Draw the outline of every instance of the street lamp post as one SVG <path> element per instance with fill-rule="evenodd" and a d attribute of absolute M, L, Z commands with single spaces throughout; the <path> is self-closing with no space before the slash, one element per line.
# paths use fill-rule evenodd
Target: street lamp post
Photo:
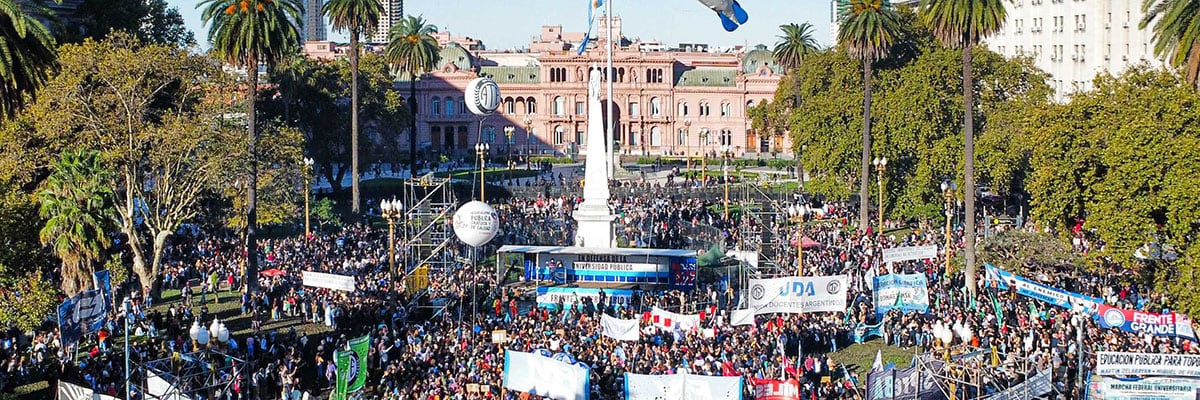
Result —
<path fill-rule="evenodd" d="M 945 240 L 945 244 L 946 270 L 945 274 L 949 276 L 951 268 L 951 253 L 952 227 L 951 223 L 953 215 L 953 201 L 955 197 L 955 192 L 958 186 L 952 181 L 946 180 L 941 183 L 940 187 L 943 193 L 946 203 L 945 213 L 946 217 Z"/>
<path fill-rule="evenodd" d="M 390 294 L 394 294 L 397 285 L 396 278 L 398 276 L 395 261 L 395 242 L 394 238 L 395 222 L 403 215 L 404 205 L 393 198 L 392 200 L 383 200 L 381 203 L 382 216 L 386 219 L 388 226 L 388 234 L 389 278 L 390 285 L 393 289 Z"/>
<path fill-rule="evenodd" d="M 804 181 L 804 168 L 802 159 L 803 155 L 806 151 L 807 145 L 800 145 L 800 154 L 797 155 L 798 181 L 799 182 L 798 186 L 802 193 L 803 191 L 805 182 Z"/>
<path fill-rule="evenodd" d="M 797 242 L 797 276 L 802 276 L 803 272 L 803 248 L 804 228 L 805 218 L 811 210 L 807 205 L 795 206 L 797 205 L 791 205 L 786 211 L 793 221 L 797 223 L 797 229 L 798 233 Z"/>
<path fill-rule="evenodd" d="M 480 201 L 485 203 L 485 180 L 486 156 L 490 151 L 490 145 L 487 143 L 476 143 L 475 149 L 480 161 Z"/>
<path fill-rule="evenodd" d="M 304 227 L 306 240 L 311 239 L 310 220 L 310 202 L 312 183 L 312 171 L 314 163 L 313 159 L 308 157 L 303 158 L 304 168 L 305 194 L 305 218 Z"/>
<path fill-rule="evenodd" d="M 706 180 L 707 166 L 706 161 L 709 132 L 708 128 L 701 128 L 699 132 L 699 136 L 701 141 L 702 164 L 701 168 L 702 172 L 701 181 L 701 186 L 706 186 Z"/>
<path fill-rule="evenodd" d="M 873 159 L 872 163 L 876 168 L 878 175 L 879 205 L 878 203 L 879 217 L 878 234 L 882 236 L 883 232 L 884 212 L 883 213 L 884 201 L 884 173 L 887 168 L 887 157 Z"/>
<path fill-rule="evenodd" d="M 692 167 L 691 163 L 690 140 L 690 130 L 691 122 L 690 118 L 686 118 L 683 120 L 684 130 L 684 138 L 686 146 L 685 154 L 686 164 L 687 169 L 689 172 Z"/>
<path fill-rule="evenodd" d="M 504 132 L 506 139 L 505 145 L 506 153 L 506 167 L 505 171 L 506 179 L 511 179 L 512 157 L 511 147 L 513 143 L 512 138 L 515 128 L 511 125 L 509 125 L 504 127 Z"/>
<path fill-rule="evenodd" d="M 724 214 L 726 218 L 729 218 L 729 176 L 728 172 L 730 159 L 732 154 L 732 148 L 728 145 L 722 145 L 720 149 L 722 156 L 722 169 L 724 184 Z"/>
<path fill-rule="evenodd" d="M 189 335 L 193 342 L 193 351 L 199 351 L 202 347 L 207 345 L 210 338 L 208 330 L 204 328 L 200 325 L 199 317 L 198 316 L 189 330 Z"/>
<path fill-rule="evenodd" d="M 130 299 L 126 298 L 123 303 L 124 319 L 124 324 L 125 376 L 125 393 L 127 398 L 130 397 L 130 358 L 129 325 L 129 321 L 131 317 Z"/>
<path fill-rule="evenodd" d="M 527 166 L 530 170 L 532 168 L 531 155 L 531 133 L 533 121 L 532 117 L 527 115 L 522 121 L 524 125 L 526 134 L 525 151 Z"/>

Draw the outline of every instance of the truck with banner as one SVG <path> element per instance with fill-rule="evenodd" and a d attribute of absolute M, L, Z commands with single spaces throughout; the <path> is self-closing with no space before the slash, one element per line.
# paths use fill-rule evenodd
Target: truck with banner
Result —
<path fill-rule="evenodd" d="M 498 251 L 501 255 L 497 260 L 504 259 L 506 255 L 522 255 L 523 269 L 521 276 L 525 281 L 545 282 L 560 285 L 582 284 L 591 285 L 637 285 L 648 288 L 690 291 L 696 285 L 697 273 L 696 252 L 691 250 L 624 248 L 592 248 L 549 246 L 509 246 L 501 246 Z M 509 266 L 499 265 L 499 269 L 503 270 Z"/>

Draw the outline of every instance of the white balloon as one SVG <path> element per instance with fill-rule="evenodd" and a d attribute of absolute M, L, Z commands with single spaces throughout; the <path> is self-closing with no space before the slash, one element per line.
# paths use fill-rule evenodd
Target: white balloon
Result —
<path fill-rule="evenodd" d="M 491 79 L 486 77 L 481 77 L 473 80 L 468 84 L 464 94 L 464 100 L 469 111 L 477 115 L 488 115 L 494 113 L 500 105 L 501 101 L 500 90 L 498 84 Z"/>
<path fill-rule="evenodd" d="M 453 217 L 453 225 L 456 236 L 463 242 L 471 246 L 480 246 L 492 240 L 498 232 L 499 222 L 497 212 L 488 204 L 478 201 L 471 201 L 460 207 Z"/>

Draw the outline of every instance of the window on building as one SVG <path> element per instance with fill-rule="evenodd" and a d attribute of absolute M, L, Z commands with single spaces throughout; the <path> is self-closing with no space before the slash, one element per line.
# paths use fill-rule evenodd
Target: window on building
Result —
<path fill-rule="evenodd" d="M 526 99 L 527 110 L 528 114 L 536 114 L 536 104 L 535 100 L 531 97 Z"/>
<path fill-rule="evenodd" d="M 577 130 L 575 133 L 574 139 L 574 143 L 579 144 L 581 144 L 585 142 L 585 132 L 582 130 Z"/>
<path fill-rule="evenodd" d="M 639 134 L 640 133 L 631 131 L 628 138 L 629 140 L 629 146 L 638 146 L 640 142 L 639 138 Z"/>
<path fill-rule="evenodd" d="M 687 131 L 681 127 L 677 132 L 677 137 L 676 144 L 682 146 L 687 145 Z"/>
<path fill-rule="evenodd" d="M 656 126 L 651 128 L 650 143 L 651 146 L 661 146 L 661 138 L 662 134 L 661 131 L 661 127 Z"/>
<path fill-rule="evenodd" d="M 732 108 L 730 103 L 724 102 L 721 105 L 721 116 L 723 117 L 727 117 L 732 116 Z"/>
<path fill-rule="evenodd" d="M 585 113 L 585 103 L 581 101 L 576 101 L 575 104 L 575 115 L 584 115 Z"/>
<path fill-rule="evenodd" d="M 710 110 L 709 103 L 705 101 L 703 101 L 699 103 L 699 115 L 702 116 L 707 116 L 711 115 Z"/>
<path fill-rule="evenodd" d="M 680 116 L 688 116 L 688 104 L 685 102 L 681 102 L 678 104 L 678 108 L 677 115 Z"/>
<path fill-rule="evenodd" d="M 452 98 L 446 98 L 444 103 L 445 107 L 445 115 L 450 116 L 454 116 L 457 109 L 455 104 L 455 100 Z"/>
<path fill-rule="evenodd" d="M 638 102 L 630 102 L 628 106 L 629 111 L 629 115 L 632 117 L 638 117 L 640 114 L 640 106 Z"/>
<path fill-rule="evenodd" d="M 556 96 L 553 103 L 552 108 L 552 114 L 556 116 L 560 116 L 564 115 L 565 111 L 565 100 L 560 96 Z"/>
<path fill-rule="evenodd" d="M 433 110 L 433 114 L 436 115 L 440 114 L 441 110 L 441 102 L 440 97 L 434 97 L 432 98 L 431 105 L 431 109 Z"/>
<path fill-rule="evenodd" d="M 458 114 L 462 114 L 464 115 L 468 113 L 466 106 L 465 98 L 464 97 L 460 97 L 457 102 L 458 108 Z"/>
<path fill-rule="evenodd" d="M 652 97 L 650 101 L 651 111 L 651 116 L 657 117 L 661 115 L 662 111 L 661 110 L 661 103 L 658 97 Z"/>
<path fill-rule="evenodd" d="M 663 69 L 659 68 L 650 68 L 646 70 L 646 83 L 663 83 Z"/>
<path fill-rule="evenodd" d="M 513 99 L 509 98 L 506 102 L 505 109 L 506 107 L 506 113 L 509 114 L 515 114 L 515 103 Z"/>
<path fill-rule="evenodd" d="M 555 126 L 554 131 L 553 141 L 555 145 L 562 145 L 565 140 L 565 131 L 564 127 L 560 125 L 561 126 Z"/>
<path fill-rule="evenodd" d="M 489 143 L 495 143 L 496 137 L 496 128 L 492 126 L 486 126 L 483 130 L 483 134 L 480 142 Z"/>

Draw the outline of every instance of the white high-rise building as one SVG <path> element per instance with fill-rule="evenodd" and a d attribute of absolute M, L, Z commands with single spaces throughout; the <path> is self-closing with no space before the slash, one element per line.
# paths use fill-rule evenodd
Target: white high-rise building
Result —
<path fill-rule="evenodd" d="M 302 36 L 302 42 L 307 41 L 325 41 L 327 38 L 327 32 L 323 10 L 325 0 L 305 0 L 304 5 L 305 6 L 301 32 Z"/>
<path fill-rule="evenodd" d="M 369 43 L 384 44 L 388 42 L 388 34 L 392 27 L 397 24 L 404 16 L 404 0 L 381 0 L 383 8 L 383 12 L 380 17 L 377 31 L 370 33 Z"/>
<path fill-rule="evenodd" d="M 1008 3 L 1008 19 L 1000 32 L 985 41 L 988 48 L 1007 57 L 1023 56 L 1030 57 L 1036 66 L 1050 74 L 1049 84 L 1055 91 L 1056 100 L 1064 101 L 1073 93 L 1092 89 L 1092 81 L 1098 73 L 1105 71 L 1117 76 L 1130 66 L 1143 63 L 1156 67 L 1163 65 L 1162 60 L 1154 55 L 1151 26 L 1144 30 L 1138 27 L 1143 15 L 1141 11 L 1142 0 L 1014 0 Z"/>

